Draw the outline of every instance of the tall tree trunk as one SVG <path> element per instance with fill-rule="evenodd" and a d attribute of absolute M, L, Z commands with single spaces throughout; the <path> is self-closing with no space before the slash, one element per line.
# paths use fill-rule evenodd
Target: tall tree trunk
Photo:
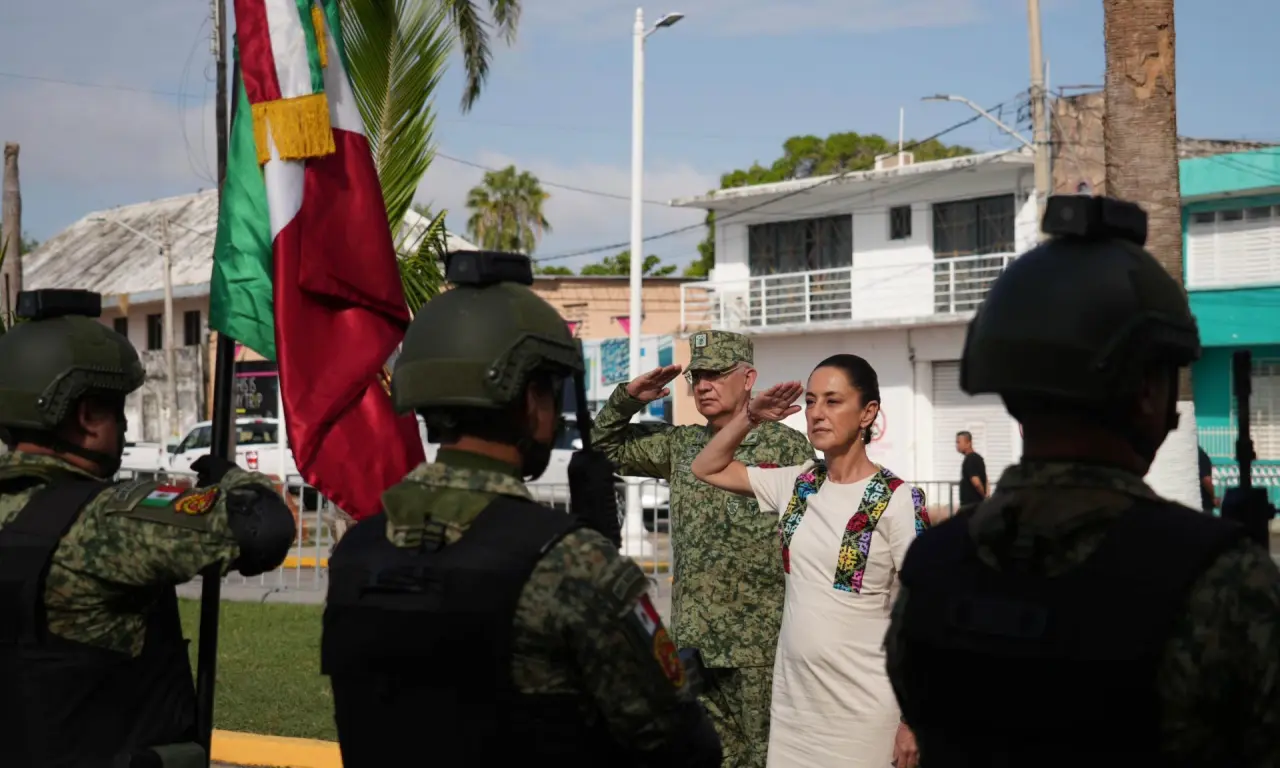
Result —
<path fill-rule="evenodd" d="M 6 254 L 0 272 L 0 317 L 11 320 L 18 293 L 22 290 L 22 246 L 21 201 L 18 160 L 19 148 L 18 143 L 5 143 L 3 153 L 4 161 L 3 196 L 0 202 L 0 231 L 3 235 L 4 241 L 0 248 Z"/>
<path fill-rule="evenodd" d="M 1147 248 L 1179 283 L 1184 282 L 1176 104 L 1174 0 L 1103 0 L 1106 63 L 1104 136 L 1107 194 L 1140 204 L 1150 216 Z M 1197 447 L 1190 369 L 1184 369 L 1179 379 L 1179 411 L 1182 417 L 1179 429 L 1170 436 L 1147 477 L 1161 494 L 1192 507 L 1199 507 Z"/>

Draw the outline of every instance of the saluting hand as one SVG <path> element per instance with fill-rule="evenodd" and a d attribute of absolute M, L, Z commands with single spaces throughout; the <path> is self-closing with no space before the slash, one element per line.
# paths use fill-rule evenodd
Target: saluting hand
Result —
<path fill-rule="evenodd" d="M 670 365 L 657 368 L 639 376 L 627 384 L 627 392 L 630 396 L 644 403 L 656 401 L 669 395 L 671 391 L 666 387 L 682 372 L 682 365 Z"/>
<path fill-rule="evenodd" d="M 748 404 L 748 417 L 754 424 L 766 421 L 780 421 L 800 411 L 801 407 L 793 403 L 804 393 L 804 385 L 796 380 L 776 385 L 753 397 Z"/>

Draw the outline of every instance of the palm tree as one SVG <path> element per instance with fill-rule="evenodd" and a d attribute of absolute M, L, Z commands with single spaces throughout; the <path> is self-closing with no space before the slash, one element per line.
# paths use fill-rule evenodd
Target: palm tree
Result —
<path fill-rule="evenodd" d="M 490 29 L 508 43 L 514 40 L 521 10 L 520 0 L 487 0 L 492 25 L 482 18 L 478 3 L 471 0 L 345 0 L 340 5 L 346 56 L 356 100 L 379 174 L 393 239 L 401 253 L 408 239 L 401 226 L 420 182 L 434 157 L 435 92 L 455 44 L 460 49 L 467 75 L 461 109 L 468 112 L 482 92 L 491 57 L 489 43 Z M 433 218 L 426 234 L 413 251 L 399 260 L 407 305 L 414 313 L 439 290 L 442 279 L 438 263 L 445 250 L 445 211 Z"/>
<path fill-rule="evenodd" d="M 550 196 L 543 190 L 537 177 L 526 171 L 519 171 L 512 165 L 501 170 L 486 172 L 481 184 L 469 190 L 466 206 L 472 212 L 467 224 L 468 233 L 481 248 L 492 250 L 503 250 L 531 254 L 544 233 L 549 232 L 551 228 L 543 213 L 543 205 Z"/>
<path fill-rule="evenodd" d="M 1149 215 L 1149 235 L 1146 247 L 1178 282 L 1184 281 L 1176 103 L 1174 0 L 1104 0 L 1104 27 L 1106 62 L 1104 138 L 1107 194 L 1141 204 Z M 1193 399 L 1190 368 L 1183 368 L 1179 380 L 1179 400 L 1185 403 Z M 1183 457 L 1184 466 L 1195 466 L 1194 457 Z M 1194 428 L 1194 423 L 1184 418 L 1184 428 Z"/>

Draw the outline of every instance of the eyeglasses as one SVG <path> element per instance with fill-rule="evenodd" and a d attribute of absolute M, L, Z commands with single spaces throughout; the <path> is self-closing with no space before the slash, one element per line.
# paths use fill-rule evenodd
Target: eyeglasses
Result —
<path fill-rule="evenodd" d="M 724 371 L 718 372 L 701 370 L 695 371 L 691 370 L 684 373 L 684 378 L 689 385 L 695 386 L 702 381 L 715 382 L 720 380 L 736 372 L 742 368 L 741 364 L 737 364 L 732 367 Z"/>

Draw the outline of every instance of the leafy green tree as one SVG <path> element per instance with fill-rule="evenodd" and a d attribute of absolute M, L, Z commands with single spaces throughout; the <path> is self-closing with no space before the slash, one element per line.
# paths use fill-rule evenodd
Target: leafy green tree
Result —
<path fill-rule="evenodd" d="M 514 41 L 521 11 L 521 0 L 486 0 L 492 24 L 482 18 L 478 0 L 439 0 L 433 3 L 416 0 L 362 0 L 340 3 L 345 48 L 355 98 L 378 171 L 393 239 L 401 252 L 407 235 L 402 232 L 404 216 L 422 179 L 434 157 L 434 95 L 456 44 L 467 76 L 461 106 L 463 113 L 470 111 L 482 91 L 491 60 L 490 33 L 497 34 L 507 43 Z M 431 217 L 427 233 L 418 243 L 415 252 L 400 258 L 401 277 L 409 309 L 414 312 L 439 291 L 442 280 L 439 264 L 446 246 L 444 212 Z"/>
<path fill-rule="evenodd" d="M 550 195 L 543 190 L 537 177 L 526 171 L 519 171 L 513 164 L 503 169 L 486 172 L 481 183 L 469 191 L 466 206 L 472 212 L 467 224 L 468 233 L 482 249 L 509 251 L 532 254 L 541 238 L 551 227 L 544 214 L 543 207 Z"/>
<path fill-rule="evenodd" d="M 625 250 L 615 256 L 605 257 L 601 262 L 585 266 L 581 270 L 581 274 L 585 276 L 625 276 L 630 274 L 630 250 Z M 642 264 L 642 275 L 650 277 L 663 277 L 672 275 L 676 269 L 676 265 L 662 265 L 660 257 L 652 254 L 646 256 Z"/>
<path fill-rule="evenodd" d="M 876 156 L 897 153 L 897 142 L 876 134 L 859 134 L 855 132 L 834 133 L 824 139 L 813 135 L 791 137 L 782 144 L 783 155 L 766 167 L 755 161 L 749 168 L 735 170 L 722 175 L 720 189 L 726 189 L 873 169 Z M 714 212 L 707 212 L 708 235 L 698 246 L 699 257 L 686 268 L 685 275 L 689 277 L 706 277 L 715 264 L 715 225 Z M 933 138 L 912 147 L 915 162 L 925 162 L 974 154 L 974 150 L 961 146 L 948 146 Z M 914 140 L 907 140 L 906 145 L 915 144 Z"/>
<path fill-rule="evenodd" d="M 534 270 L 535 274 L 553 276 L 571 276 L 575 274 L 571 268 L 559 265 L 548 265 L 534 264 Z"/>

